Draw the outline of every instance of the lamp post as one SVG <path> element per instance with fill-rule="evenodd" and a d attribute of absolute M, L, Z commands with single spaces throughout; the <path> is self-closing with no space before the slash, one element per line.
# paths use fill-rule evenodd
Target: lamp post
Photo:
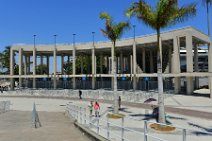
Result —
<path fill-rule="evenodd" d="M 57 65 L 57 61 L 56 50 L 57 44 L 56 46 L 57 39 L 57 35 L 55 35 L 57 34 L 53 35 L 54 39 L 54 55 L 53 53 L 54 59 L 54 75 L 53 82 L 54 80 L 53 85 L 54 85 L 54 89 L 56 89 L 57 81 L 56 83 L 56 79 Z"/>
<path fill-rule="evenodd" d="M 35 43 L 36 39 L 36 35 L 33 35 L 34 43 L 34 47 L 35 49 L 35 45 L 36 41 Z"/>
<path fill-rule="evenodd" d="M 136 25 L 133 25 L 133 36 L 135 42 L 135 31 Z"/>
<path fill-rule="evenodd" d="M 95 47 L 94 40 L 95 32 L 91 32 L 92 34 L 93 47 L 92 50 L 92 89 L 95 89 L 95 79 L 96 69 L 95 64 L 96 66 L 95 59 Z"/>
<path fill-rule="evenodd" d="M 37 62 L 36 57 L 36 35 L 33 35 L 34 46 L 33 51 L 33 89 L 37 88 L 36 87 L 36 78 L 34 78 L 36 74 L 36 60 Z"/>
<path fill-rule="evenodd" d="M 75 65 L 76 61 L 75 63 L 76 58 L 76 54 L 75 45 L 75 38 L 76 34 L 72 34 L 73 38 L 73 49 L 72 58 L 73 56 L 72 60 L 73 58 L 72 65 L 72 71 L 73 79 L 72 77 L 73 85 L 73 89 L 77 88 L 76 87 L 76 77 L 75 79 L 76 69 Z"/>
<path fill-rule="evenodd" d="M 94 42 L 95 32 L 92 32 L 92 37 L 93 45 L 94 47 Z"/>

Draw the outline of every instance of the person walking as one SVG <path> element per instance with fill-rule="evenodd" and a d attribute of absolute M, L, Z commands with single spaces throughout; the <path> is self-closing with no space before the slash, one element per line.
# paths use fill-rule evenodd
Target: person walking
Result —
<path fill-rule="evenodd" d="M 99 103 L 96 101 L 94 105 L 95 115 L 95 117 L 100 117 L 99 113 L 100 107 Z"/>
<path fill-rule="evenodd" d="M 152 108 L 154 109 L 153 110 L 152 114 L 153 116 L 156 120 L 156 122 L 159 122 L 159 107 L 157 106 Z"/>
<path fill-rule="evenodd" d="M 83 91 L 79 90 L 79 98 L 82 99 L 82 92 Z"/>
<path fill-rule="evenodd" d="M 93 108 L 93 101 L 90 101 L 88 105 L 89 110 L 90 112 L 90 116 L 92 116 Z"/>

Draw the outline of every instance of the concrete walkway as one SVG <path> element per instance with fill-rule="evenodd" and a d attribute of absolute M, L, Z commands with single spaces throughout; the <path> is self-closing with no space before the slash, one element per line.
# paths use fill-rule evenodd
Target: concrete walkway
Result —
<path fill-rule="evenodd" d="M 211 137 L 212 131 L 212 100 L 208 98 L 204 97 L 185 96 L 179 95 L 174 95 L 165 99 L 165 101 L 167 118 L 170 123 L 180 127 L 188 129 L 187 136 L 187 141 L 199 141 L 197 140 L 211 141 L 212 135 Z M 17 98 L 18 97 L 1 97 L 1 100 L 10 100 L 12 104 L 11 106 L 12 110 L 25 111 L 32 111 L 32 104 L 35 102 L 37 106 L 37 111 L 65 112 L 65 105 L 69 102 L 75 105 L 81 106 L 87 108 L 89 99 L 85 98 L 82 101 L 77 98 L 57 98 L 57 99 L 28 97 L 28 98 L 21 97 Z M 155 119 L 150 119 L 144 114 L 152 112 L 150 105 L 139 103 L 135 103 L 123 102 L 122 108 L 124 108 L 119 112 L 125 115 L 125 127 L 135 130 L 142 133 L 144 125 L 144 119 L 155 122 Z M 170 141 L 176 141 L 182 139 L 182 130 L 180 129 L 170 133 L 161 133 L 155 132 L 149 129 L 151 133 L 157 136 Z M 99 100 L 101 107 L 101 114 L 105 113 L 106 110 L 112 105 L 113 101 L 103 100 Z M 142 136 L 135 135 L 130 132 L 126 132 L 126 136 L 135 141 L 139 139 L 144 137 Z M 115 124 L 119 124 L 122 122 L 119 120 L 109 120 Z M 120 130 L 114 127 L 112 132 L 120 134 Z M 106 131 L 100 129 L 100 133 L 104 135 L 106 134 Z M 100 118 L 106 120 L 106 113 Z M 111 136 L 111 140 L 117 140 L 115 136 Z M 99 124 L 105 129 L 106 125 L 102 123 Z M 156 102 L 152 102 L 151 104 L 156 104 Z M 93 130 L 97 130 L 94 127 Z"/>
<path fill-rule="evenodd" d="M 15 111 L 10 111 L 0 115 L 0 141 L 87 141 L 91 140 L 89 139 L 84 135 L 73 125 L 73 121 L 71 121 L 66 117 L 65 117 L 63 113 L 55 112 L 39 112 L 40 119 L 42 126 L 41 128 L 36 128 L 36 129 L 31 127 L 31 112 Z"/>

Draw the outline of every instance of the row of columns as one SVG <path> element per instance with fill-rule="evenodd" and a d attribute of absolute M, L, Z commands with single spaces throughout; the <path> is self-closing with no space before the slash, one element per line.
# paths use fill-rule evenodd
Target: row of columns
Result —
<path fill-rule="evenodd" d="M 172 73 L 177 74 L 181 73 L 180 72 L 180 44 L 179 37 L 174 37 L 173 40 L 173 46 L 172 63 L 171 69 Z M 193 49 L 192 36 L 189 32 L 186 35 L 186 57 L 187 69 L 186 67 L 187 72 L 193 72 Z M 130 64 L 134 67 L 131 67 L 131 71 L 133 75 L 133 88 L 136 89 L 137 77 L 136 78 L 137 70 L 136 46 L 136 42 L 134 39 L 133 46 L 133 53 L 130 60 Z M 93 47 L 91 51 L 92 53 L 92 87 L 94 90 L 95 86 L 95 82 L 96 66 L 95 47 L 93 43 Z M 57 86 L 56 80 L 57 66 L 57 51 L 55 46 L 53 53 L 54 61 L 54 71 L 53 79 L 54 83 L 53 83 L 55 90 Z M 186 80 L 187 94 L 192 94 L 194 89 L 193 81 L 193 77 L 187 77 Z M 14 75 L 14 52 L 11 48 L 10 57 L 10 75 Z M 22 47 L 19 50 L 19 76 L 23 75 L 22 74 L 23 51 Z M 76 53 L 75 44 L 72 53 L 73 59 L 73 63 L 72 67 L 73 71 L 72 74 L 76 76 Z M 34 46 L 33 51 L 33 68 L 32 66 L 33 76 L 37 75 L 36 74 L 36 67 L 37 63 L 36 56 L 36 49 Z M 194 46 L 194 58 L 195 66 L 194 68 L 197 73 L 198 70 L 198 51 L 197 46 Z M 180 89 L 180 77 L 176 77 L 174 78 L 175 88 L 175 93 L 179 93 Z M 142 64 L 143 68 L 142 69 L 144 73 L 146 64 L 145 59 L 145 48 L 143 48 L 142 51 Z M 212 45 L 210 45 L 209 53 L 209 72 L 212 72 L 211 55 L 212 50 L 211 52 Z M 153 72 L 153 56 L 151 51 L 150 54 L 150 71 Z M 121 52 L 120 57 L 121 71 L 123 74 L 123 55 Z M 74 76 L 73 78 L 73 87 L 75 90 L 76 86 L 76 81 Z M 36 80 L 37 79 L 33 78 L 33 88 L 36 88 Z M 113 60 L 114 58 L 114 52 L 111 48 L 111 59 Z M 11 87 L 13 90 L 14 86 L 14 79 L 11 79 Z M 19 78 L 19 85 L 21 88 L 22 84 L 22 80 L 20 76 Z M 100 61 L 101 67 L 103 63 L 103 59 L 101 54 Z M 63 65 L 64 63 L 64 57 L 62 54 L 61 64 Z M 30 57 L 28 57 L 24 60 L 28 60 L 26 62 L 30 64 Z M 112 66 L 111 70 L 114 70 L 114 66 L 113 61 L 110 62 L 112 63 L 111 67 Z M 47 66 L 49 66 L 49 57 L 47 57 Z M 43 59 L 41 56 L 41 63 Z M 100 71 L 102 74 L 102 67 Z M 29 72 L 29 68 L 25 68 L 28 70 Z M 61 69 L 62 71 L 62 75 L 63 73 L 63 69 Z M 112 82 L 112 87 L 113 85 L 113 80 Z"/>

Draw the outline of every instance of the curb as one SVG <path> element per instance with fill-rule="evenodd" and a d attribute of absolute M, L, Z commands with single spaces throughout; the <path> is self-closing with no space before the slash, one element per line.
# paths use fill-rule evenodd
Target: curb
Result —
<path fill-rule="evenodd" d="M 74 121 L 74 125 L 80 130 L 88 136 L 91 140 L 96 141 L 109 141 L 109 140 L 99 135 L 93 131 L 78 123 L 76 122 L 78 121 Z"/>

